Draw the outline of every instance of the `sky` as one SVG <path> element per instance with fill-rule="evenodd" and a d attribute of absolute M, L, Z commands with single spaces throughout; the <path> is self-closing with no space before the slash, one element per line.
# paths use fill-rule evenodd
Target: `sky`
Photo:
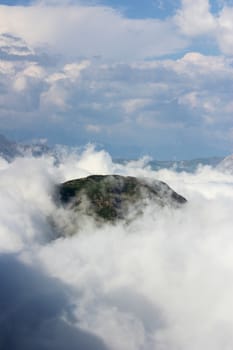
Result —
<path fill-rule="evenodd" d="M 0 133 L 20 142 L 40 138 L 47 139 L 49 144 L 63 144 L 77 146 L 93 143 L 111 153 L 114 157 L 135 158 L 148 155 L 156 159 L 189 159 L 198 157 L 223 156 L 233 153 L 233 1 L 181 0 L 144 0 L 101 0 L 79 1 L 59 0 L 25 1 L 1 0 L 0 5 Z"/>

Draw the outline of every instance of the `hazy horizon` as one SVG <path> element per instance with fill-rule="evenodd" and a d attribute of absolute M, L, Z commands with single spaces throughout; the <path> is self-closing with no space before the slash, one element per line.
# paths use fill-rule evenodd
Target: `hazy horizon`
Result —
<path fill-rule="evenodd" d="M 130 156 L 129 149 L 128 152 L 124 152 L 124 150 L 122 147 L 122 152 L 118 152 L 113 150 L 111 146 L 100 144 L 93 143 L 81 144 L 68 145 L 62 144 L 50 144 L 48 140 L 44 138 L 30 139 L 14 139 L 0 133 L 0 155 L 4 157 L 4 148 L 2 151 L 1 136 L 7 144 L 7 148 L 4 143 L 5 151 L 10 144 L 15 144 L 16 148 L 21 145 L 29 148 L 37 145 L 42 148 L 41 152 L 48 151 L 52 152 L 58 148 L 62 149 L 63 148 L 72 152 L 80 152 L 86 148 L 91 145 L 94 149 L 99 150 L 105 150 L 112 157 L 114 161 L 121 161 L 138 160 L 144 157 L 149 162 L 160 162 L 165 164 L 167 162 L 191 162 L 200 161 L 201 164 L 204 161 L 210 161 L 215 159 L 220 161 L 232 154 L 218 155 L 202 155 L 194 157 L 186 158 L 180 158 L 180 159 L 175 156 L 171 159 L 161 158 L 159 152 L 156 153 L 156 157 L 153 157 L 152 155 L 141 152 L 133 152 Z M 20 156 L 24 156 L 23 152 Z M 46 149 L 43 151 L 43 147 Z"/>

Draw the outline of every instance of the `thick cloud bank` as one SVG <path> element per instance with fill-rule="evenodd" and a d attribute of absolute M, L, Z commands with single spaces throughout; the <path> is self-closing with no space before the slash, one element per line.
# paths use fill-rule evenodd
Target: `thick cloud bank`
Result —
<path fill-rule="evenodd" d="M 232 235 L 233 175 L 206 166 L 199 169 L 193 174 L 162 169 L 154 172 L 146 163 L 146 159 L 130 162 L 124 165 L 115 163 L 107 153 L 88 147 L 84 151 L 74 152 L 59 151 L 60 162 L 48 155 L 36 159 L 32 157 L 18 158 L 10 164 L 0 159 L 0 276 L 1 280 L 0 303 L 0 347 L 6 349 L 93 349 L 134 350 L 141 349 L 218 350 L 233 348 L 232 328 L 233 324 L 232 294 L 233 290 L 233 240 Z M 52 200 L 54 184 L 72 178 L 90 175 L 95 173 L 104 174 L 114 173 L 143 176 L 165 181 L 175 190 L 186 197 L 189 202 L 184 208 L 177 210 L 169 208 L 159 209 L 149 205 L 141 217 L 126 226 L 122 224 L 95 227 L 93 222 L 86 221 L 77 235 L 57 239 L 49 223 L 49 217 L 55 214 L 69 223 L 69 213 L 58 211 Z"/>

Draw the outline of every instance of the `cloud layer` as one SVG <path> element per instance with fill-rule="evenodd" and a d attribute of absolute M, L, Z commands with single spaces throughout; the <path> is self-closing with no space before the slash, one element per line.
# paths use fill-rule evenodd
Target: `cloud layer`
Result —
<path fill-rule="evenodd" d="M 157 60 L 146 62 L 124 63 L 104 63 L 97 60 L 78 60 L 67 63 L 58 62 L 53 66 L 44 64 L 43 56 L 29 53 L 21 42 L 15 38 L 15 60 L 2 60 L 0 64 L 0 87 L 1 91 L 0 116 L 3 132 L 16 132 L 36 137 L 46 137 L 51 141 L 57 143 L 76 143 L 81 144 L 90 141 L 112 146 L 111 152 L 115 150 L 115 155 L 122 156 L 124 148 L 129 155 L 134 156 L 140 152 L 150 153 L 154 156 L 171 158 L 176 155 L 183 158 L 192 156 L 228 153 L 232 147 L 232 106 L 231 91 L 233 87 L 233 78 L 232 59 L 221 56 L 206 56 L 195 52 L 191 52 L 176 60 Z M 190 156 L 190 148 L 192 148 L 198 138 L 200 147 Z M 122 141 L 122 148 L 116 151 L 120 133 Z M 16 49 L 20 47 L 20 55 L 16 56 Z M 183 143 L 187 144 L 187 151 L 181 147 Z M 22 61 L 22 53 L 29 56 Z M 130 146 L 135 149 L 133 154 L 130 150 Z M 202 155 L 201 149 L 205 150 Z"/>
<path fill-rule="evenodd" d="M 88 57 L 98 56 L 106 59 L 121 60 L 141 59 L 175 53 L 190 46 L 192 41 L 195 37 L 210 36 L 216 43 L 221 52 L 228 55 L 232 55 L 232 19 L 233 13 L 232 4 L 227 2 L 219 8 L 217 12 L 213 12 L 211 6 L 214 1 L 202 0 L 194 2 L 190 0 L 183 0 L 174 15 L 167 13 L 167 18 L 161 19 L 156 18 L 156 11 L 151 18 L 128 18 L 123 12 L 109 6 L 93 5 L 86 5 L 82 3 L 52 2 L 40 2 L 24 6 L 0 6 L 0 33 L 8 33 L 19 36 L 33 47 L 44 46 L 57 53 L 71 57 L 83 56 Z"/>
<path fill-rule="evenodd" d="M 1 192 L 0 231 L 0 274 L 2 285 L 0 294 L 1 324 L 0 345 L 14 350 L 16 344 L 19 349 L 55 349 L 83 347 L 87 349 L 140 350 L 177 348 L 181 350 L 211 348 L 215 350 L 232 347 L 232 271 L 232 215 L 231 210 L 233 198 L 232 186 L 233 180 L 232 174 L 207 167 L 200 167 L 195 174 L 179 173 L 166 169 L 155 172 L 149 168 L 144 160 L 123 165 L 114 163 L 105 151 L 98 152 L 89 147 L 83 152 L 69 153 L 61 152 L 60 163 L 55 162 L 50 156 L 35 159 L 31 157 L 19 158 L 10 164 L 4 161 L 0 163 Z M 84 225 L 78 235 L 53 241 L 47 218 L 58 209 L 53 204 L 51 194 L 54 183 L 94 173 L 113 173 L 142 176 L 162 180 L 189 199 L 188 205 L 181 210 L 166 208 L 159 210 L 150 205 L 141 217 L 127 226 L 117 225 L 98 228 L 90 221 Z"/>
<path fill-rule="evenodd" d="M 140 59 L 147 57 L 159 56 L 175 52 L 185 46 L 186 42 L 177 32 L 171 21 L 163 21 L 155 19 L 130 19 L 125 17 L 119 12 L 108 7 L 96 6 L 64 5 L 55 6 L 47 5 L 34 5 L 26 7 L 16 7 L 0 6 L 0 33 L 8 32 L 21 37 L 30 45 L 34 47 L 46 45 L 57 53 L 73 57 L 81 56 L 88 57 L 99 56 L 104 58 L 117 60 Z"/>

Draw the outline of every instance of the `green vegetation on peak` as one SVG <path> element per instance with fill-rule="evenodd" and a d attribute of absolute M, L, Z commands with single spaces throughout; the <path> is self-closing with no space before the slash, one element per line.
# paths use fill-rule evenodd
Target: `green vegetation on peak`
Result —
<path fill-rule="evenodd" d="M 87 177 L 68 181 L 58 186 L 58 193 L 60 203 L 79 214 L 91 215 L 99 220 L 113 222 L 117 219 L 126 219 L 131 207 L 136 207 L 136 212 L 140 212 L 142 208 L 150 200 L 162 207 L 169 205 L 170 206 L 176 207 L 186 202 L 186 199 L 175 192 L 166 184 L 160 181 L 153 181 L 146 179 L 140 179 L 132 176 L 110 175 L 92 175 Z"/>

